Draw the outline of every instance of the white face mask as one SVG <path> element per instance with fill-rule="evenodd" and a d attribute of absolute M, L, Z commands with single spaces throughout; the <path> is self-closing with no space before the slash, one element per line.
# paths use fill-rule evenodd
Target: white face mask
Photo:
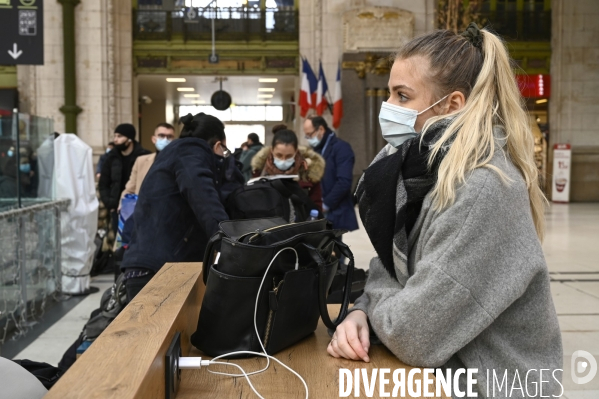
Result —
<path fill-rule="evenodd" d="M 273 157 L 274 164 L 278 169 L 282 171 L 286 171 L 291 168 L 294 164 L 296 159 L 292 158 L 286 160 L 282 160 L 275 157 Z"/>
<path fill-rule="evenodd" d="M 447 95 L 424 110 L 419 112 L 415 110 L 391 104 L 383 101 L 379 115 L 379 121 L 383 138 L 394 147 L 397 147 L 407 140 L 414 137 L 418 136 L 414 128 L 417 116 L 427 111 L 448 97 Z"/>

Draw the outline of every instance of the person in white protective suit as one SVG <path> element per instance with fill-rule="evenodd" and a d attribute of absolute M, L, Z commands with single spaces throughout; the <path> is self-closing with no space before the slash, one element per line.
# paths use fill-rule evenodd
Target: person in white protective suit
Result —
<path fill-rule="evenodd" d="M 54 141 L 55 176 L 56 198 L 60 199 L 67 198 L 71 200 L 68 210 L 62 213 L 61 220 L 61 244 L 62 292 L 70 294 L 82 294 L 89 291 L 90 275 L 95 249 L 94 238 L 96 233 L 99 202 L 96 196 L 92 155 L 92 149 L 74 134 L 60 134 Z"/>

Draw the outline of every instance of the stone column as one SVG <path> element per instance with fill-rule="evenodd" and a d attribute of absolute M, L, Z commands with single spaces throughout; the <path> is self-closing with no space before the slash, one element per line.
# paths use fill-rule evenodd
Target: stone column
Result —
<path fill-rule="evenodd" d="M 65 116 L 65 131 L 68 133 L 73 133 L 77 134 L 77 115 L 83 110 L 77 105 L 76 98 L 76 78 L 75 55 L 75 7 L 81 2 L 78 0 L 59 0 L 63 8 L 62 13 L 63 21 L 62 25 L 63 29 L 63 64 L 64 86 L 64 105 L 59 109 Z"/>
<path fill-rule="evenodd" d="M 308 60 L 318 74 L 318 60 L 321 60 L 332 98 L 338 65 L 341 60 L 354 61 L 363 60 L 367 52 L 377 53 L 382 50 L 377 38 L 374 34 L 371 41 L 372 47 L 359 50 L 349 50 L 345 48 L 343 16 L 347 11 L 367 9 L 373 7 L 392 7 L 397 10 L 407 11 L 413 15 L 413 29 L 410 33 L 410 37 L 428 32 L 434 29 L 436 0 L 301 0 L 299 4 L 300 10 L 300 51 Z M 383 98 L 375 95 L 376 109 L 376 122 L 373 128 L 371 119 L 367 116 L 371 111 L 368 107 L 370 102 L 365 95 L 366 89 L 384 89 L 387 84 L 388 76 L 368 74 L 367 78 L 358 78 L 355 71 L 342 69 L 342 82 L 344 109 L 344 117 L 338 132 L 339 137 L 349 142 L 354 149 L 356 160 L 354 175 L 357 179 L 372 160 L 371 153 L 378 150 L 381 143 L 378 121 L 378 110 Z M 383 51 L 390 52 L 400 47 L 403 38 L 398 35 L 396 43 Z M 298 116 L 295 127 L 302 137 L 301 131 L 303 121 Z M 331 117 L 328 111 L 323 115 L 330 123 Z M 299 98 L 299 81 L 298 83 L 296 98 Z"/>
<path fill-rule="evenodd" d="M 551 192 L 551 175 L 553 159 L 553 145 L 557 143 L 568 143 L 572 145 L 572 183 L 570 195 L 571 201 L 599 201 L 599 133 L 597 129 L 599 125 L 599 45 L 597 39 L 599 35 L 599 8 L 595 0 L 582 0 L 574 2 L 563 0 L 552 0 L 552 45 L 551 74 L 551 95 L 549 107 L 550 137 L 548 191 Z"/>
<path fill-rule="evenodd" d="M 132 50 L 131 3 L 115 0 L 82 1 L 75 9 L 75 79 L 77 104 L 82 110 L 77 119 L 77 134 L 93 148 L 96 155 L 100 155 L 111 137 L 114 127 L 119 123 L 136 121 L 132 96 Z M 46 1 L 44 5 L 44 39 L 45 64 L 40 66 L 19 66 L 17 70 L 20 107 L 24 112 L 54 119 L 55 130 L 59 132 L 68 132 L 65 122 L 65 115 L 59 110 L 65 103 L 64 81 L 63 26 L 62 5 L 57 1 Z"/>

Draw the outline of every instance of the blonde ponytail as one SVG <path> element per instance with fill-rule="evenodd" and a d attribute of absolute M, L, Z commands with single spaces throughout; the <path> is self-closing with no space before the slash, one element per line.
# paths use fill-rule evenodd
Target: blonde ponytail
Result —
<path fill-rule="evenodd" d="M 503 42 L 495 35 L 483 29 L 482 49 L 476 48 L 464 38 L 452 33 L 432 33 L 437 36 L 427 48 L 431 62 L 432 75 L 440 71 L 442 60 L 430 50 L 437 46 L 446 46 L 444 51 L 452 51 L 446 47 L 453 46 L 467 56 L 462 65 L 455 65 L 456 70 L 455 75 L 465 74 L 457 68 L 472 70 L 468 76 L 475 76 L 473 81 L 468 82 L 469 77 L 463 78 L 464 82 L 452 83 L 451 65 L 445 64 L 439 84 L 446 94 L 456 89 L 463 91 L 467 99 L 464 108 L 454 115 L 454 119 L 431 151 L 429 162 L 431 166 L 436 155 L 450 139 L 454 140 L 438 169 L 438 180 L 431 193 L 435 210 L 444 209 L 455 202 L 457 188 L 464 184 L 467 174 L 477 168 L 485 167 L 494 170 L 505 181 L 509 180 L 506 175 L 490 163 L 496 148 L 493 126 L 499 125 L 504 128 L 507 139 L 507 153 L 512 162 L 521 173 L 527 185 L 532 216 L 539 239 L 543 240 L 544 230 L 544 213 L 546 200 L 538 184 L 538 170 L 534 161 L 534 139 L 510 62 L 510 58 Z M 424 132 L 432 123 L 449 116 L 445 115 L 429 119 L 424 128 Z M 411 46 L 411 53 L 415 55 L 417 46 Z M 477 67 L 477 59 L 476 52 L 481 56 Z"/>

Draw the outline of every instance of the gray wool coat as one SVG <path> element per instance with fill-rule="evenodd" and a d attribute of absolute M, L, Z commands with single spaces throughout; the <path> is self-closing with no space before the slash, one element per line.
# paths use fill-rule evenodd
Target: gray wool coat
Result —
<path fill-rule="evenodd" d="M 491 162 L 508 176 L 511 182 L 504 183 L 497 173 L 487 168 L 478 168 L 471 173 L 464 186 L 458 189 L 455 203 L 440 212 L 432 210 L 430 195 L 425 198 L 421 212 L 409 238 L 409 277 L 404 287 L 389 275 L 378 258 L 372 259 L 364 293 L 356 302 L 352 310 L 361 309 L 367 314 L 371 328 L 381 341 L 404 363 L 415 366 L 447 369 L 478 368 L 476 389 L 479 398 L 502 398 L 539 397 L 540 369 L 550 369 L 542 374 L 543 396 L 560 395 L 563 357 L 560 329 L 550 290 L 550 280 L 542 249 L 533 224 L 527 188 L 524 179 L 502 150 L 498 148 Z M 461 391 L 466 390 L 466 379 L 460 378 Z M 498 379 L 493 396 L 493 370 Z M 498 388 L 507 369 L 507 383 Z M 529 373 L 527 385 L 525 378 L 530 369 L 537 369 Z"/>

